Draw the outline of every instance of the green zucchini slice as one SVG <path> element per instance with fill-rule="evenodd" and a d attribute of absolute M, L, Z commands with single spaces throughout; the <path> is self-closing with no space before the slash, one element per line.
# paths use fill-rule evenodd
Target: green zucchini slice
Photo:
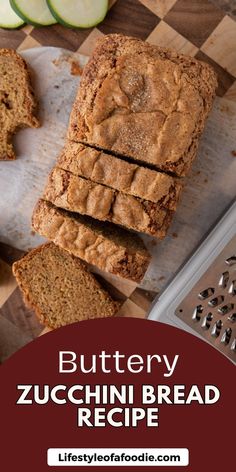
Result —
<path fill-rule="evenodd" d="M 50 11 L 47 4 L 46 0 L 10 0 L 10 3 L 16 14 L 22 18 L 26 23 L 31 24 L 37 26 L 45 26 L 57 23 L 57 21 Z"/>
<path fill-rule="evenodd" d="M 0 0 L 0 27 L 10 29 L 14 29 L 19 27 L 23 25 L 24 21 L 18 16 L 12 8 L 9 0 Z"/>
<path fill-rule="evenodd" d="M 74 28 L 87 28 L 92 27 L 96 25 L 102 21 L 105 17 L 108 9 L 108 0 L 47 0 L 47 3 L 52 13 L 58 21 L 60 23 L 66 26 Z"/>

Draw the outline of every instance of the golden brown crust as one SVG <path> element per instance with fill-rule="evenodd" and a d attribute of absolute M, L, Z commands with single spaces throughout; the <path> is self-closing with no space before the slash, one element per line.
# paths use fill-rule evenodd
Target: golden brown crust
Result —
<path fill-rule="evenodd" d="M 0 160 L 10 160 L 15 159 L 15 154 L 11 140 L 13 135 L 19 128 L 30 127 L 39 127 L 39 122 L 35 115 L 37 106 L 32 87 L 29 71 L 26 63 L 21 56 L 11 49 L 0 49 L 0 143 Z"/>
<path fill-rule="evenodd" d="M 69 139 L 89 144 L 105 150 L 111 151 L 154 166 L 165 171 L 172 172 L 179 176 L 186 175 L 196 154 L 199 138 L 212 105 L 217 84 L 215 73 L 209 65 L 192 58 L 167 49 L 154 46 L 135 38 L 127 37 L 117 34 L 112 34 L 100 39 L 91 59 L 84 70 L 81 83 L 71 115 L 68 135 Z"/>
<path fill-rule="evenodd" d="M 173 211 L 159 204 L 137 198 L 123 193 L 110 188 L 90 181 L 72 174 L 57 167 L 55 167 L 51 173 L 44 194 L 43 198 L 58 207 L 74 212 L 87 215 L 102 221 L 109 221 L 139 232 L 146 233 L 161 239 L 165 237 L 168 228 L 171 222 Z"/>
<path fill-rule="evenodd" d="M 33 229 L 56 244 L 70 253 L 103 270 L 122 277 L 138 282 L 142 280 L 150 261 L 150 256 L 142 241 L 137 235 L 127 232 L 121 228 L 117 228 L 111 224 L 101 223 L 86 217 L 79 215 L 74 215 L 55 207 L 47 201 L 39 200 L 34 210 L 32 220 Z"/>
<path fill-rule="evenodd" d="M 22 292 L 25 302 L 29 307 L 34 309 L 41 323 L 53 329 L 78 321 L 95 318 L 113 316 L 119 307 L 118 303 L 112 300 L 110 296 L 101 286 L 92 274 L 88 272 L 87 268 L 83 262 L 59 248 L 52 243 L 47 243 L 35 249 L 29 253 L 20 260 L 13 264 L 13 273 Z"/>
<path fill-rule="evenodd" d="M 94 182 L 102 184 L 106 186 L 133 196 L 159 204 L 164 207 L 172 210 L 176 209 L 182 187 L 180 181 L 166 174 L 140 166 L 136 164 L 125 161 L 117 157 L 99 150 L 71 141 L 67 141 L 57 162 L 57 166 L 78 176 L 81 176 Z"/>

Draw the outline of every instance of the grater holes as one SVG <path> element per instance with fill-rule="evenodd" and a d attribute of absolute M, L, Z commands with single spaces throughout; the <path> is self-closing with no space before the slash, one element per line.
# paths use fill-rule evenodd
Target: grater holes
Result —
<path fill-rule="evenodd" d="M 236 233 L 232 238 L 209 266 L 202 276 L 192 284 L 191 289 L 186 295 L 182 297 L 180 303 L 177 303 L 174 311 L 176 316 L 190 327 L 193 331 L 211 344 L 217 349 L 226 355 L 230 359 L 236 363 L 236 263 Z M 232 333 L 226 330 L 231 327 Z M 198 306 L 202 304 L 203 310 Z M 215 291 L 211 294 L 211 288 Z"/>
<path fill-rule="evenodd" d="M 228 293 L 232 295 L 233 296 L 235 296 L 236 294 L 236 280 L 233 280 L 229 288 Z"/>
<path fill-rule="evenodd" d="M 228 319 L 231 323 L 235 323 L 236 321 L 236 313 L 231 314 L 228 318 Z"/>
<path fill-rule="evenodd" d="M 226 328 L 224 332 L 221 339 L 221 343 L 225 344 L 225 345 L 229 344 L 232 333 L 232 329 L 230 328 Z"/>
<path fill-rule="evenodd" d="M 201 326 L 203 329 L 208 330 L 210 328 L 212 319 L 213 319 L 213 315 L 210 311 L 204 318 L 202 323 Z"/>
<path fill-rule="evenodd" d="M 227 287 L 229 280 L 229 273 L 230 272 L 227 271 L 223 272 L 220 278 L 219 282 L 219 286 L 225 289 Z"/>
<path fill-rule="evenodd" d="M 234 304 L 230 303 L 227 304 L 219 308 L 218 309 L 218 313 L 222 315 L 228 314 L 229 312 L 233 310 L 234 306 Z"/>
<path fill-rule="evenodd" d="M 223 302 L 224 302 L 224 296 L 222 295 L 219 296 L 214 298 L 208 302 L 208 305 L 212 307 L 215 307 L 219 305 Z"/>
<path fill-rule="evenodd" d="M 205 289 L 198 294 L 198 298 L 202 300 L 204 300 L 208 298 L 212 295 L 214 294 L 215 290 L 214 288 L 210 287 L 206 289 Z"/>
<path fill-rule="evenodd" d="M 196 322 L 200 321 L 202 312 L 203 312 L 203 306 L 201 305 L 197 305 L 194 310 L 192 316 L 192 320 L 194 321 L 198 321 Z"/>
<path fill-rule="evenodd" d="M 230 266 L 234 265 L 235 263 L 236 265 L 236 255 L 234 255 L 230 257 L 225 260 L 225 263 Z"/>
<path fill-rule="evenodd" d="M 217 337 L 220 335 L 221 330 L 223 326 L 223 322 L 220 320 L 218 320 L 214 325 L 212 330 L 211 332 L 212 336 Z"/>
<path fill-rule="evenodd" d="M 231 345 L 230 349 L 235 352 L 236 352 L 236 339 L 234 339 Z"/>

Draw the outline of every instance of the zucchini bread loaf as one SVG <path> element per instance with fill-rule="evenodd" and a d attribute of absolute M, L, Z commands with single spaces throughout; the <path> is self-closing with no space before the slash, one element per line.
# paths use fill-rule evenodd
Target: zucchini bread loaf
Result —
<path fill-rule="evenodd" d="M 136 38 L 127 37 L 119 34 L 106 35 L 100 40 L 90 60 L 84 70 L 81 82 L 71 115 L 68 136 L 70 140 L 87 144 L 133 159 L 179 176 L 183 176 L 187 174 L 196 155 L 199 139 L 212 106 L 217 84 L 215 73 L 209 65 L 189 56 L 182 55 L 174 51 L 151 45 Z"/>
<path fill-rule="evenodd" d="M 11 140 L 13 135 L 19 128 L 28 127 L 34 128 L 39 126 L 39 122 L 35 116 L 36 108 L 36 103 L 31 85 L 29 72 L 25 61 L 13 49 L 0 49 L 0 160 L 10 160 L 15 159 L 15 154 Z"/>
<path fill-rule="evenodd" d="M 13 272 L 24 297 L 25 302 L 29 307 L 33 308 L 38 316 L 41 323 L 48 327 L 54 329 L 78 321 L 95 318 L 99 318 L 113 316 L 119 308 L 118 303 L 112 300 L 108 293 L 103 289 L 93 275 L 89 273 L 84 263 L 78 258 L 71 255 L 52 243 L 48 243 L 35 249 L 13 265 Z"/>
<path fill-rule="evenodd" d="M 84 216 L 67 212 L 62 210 L 43 200 L 40 199 L 33 213 L 32 222 L 33 229 L 59 246 L 74 255 L 79 257 L 89 263 L 96 266 L 100 269 L 118 276 L 132 280 L 138 283 L 142 280 L 149 264 L 150 260 L 150 256 L 141 239 L 136 235 L 108 223 L 102 223 L 91 218 Z"/>
<path fill-rule="evenodd" d="M 144 233 L 161 239 L 165 237 L 177 207 L 183 184 L 182 177 L 187 174 L 196 155 L 199 139 L 214 99 L 217 83 L 215 73 L 210 66 L 195 59 L 164 48 L 153 46 L 136 38 L 115 34 L 105 36 L 100 40 L 90 60 L 84 70 L 76 99 L 71 114 L 67 140 L 54 168 L 50 174 L 45 191 L 33 214 L 33 228 L 67 251 L 108 272 L 140 282 L 147 268 L 150 258 L 142 243 L 133 232 L 128 233 L 126 229 Z"/>

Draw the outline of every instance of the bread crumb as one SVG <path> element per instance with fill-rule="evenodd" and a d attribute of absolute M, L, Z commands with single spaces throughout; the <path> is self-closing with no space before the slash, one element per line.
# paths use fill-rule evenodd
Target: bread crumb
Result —
<path fill-rule="evenodd" d="M 77 61 L 71 61 L 71 75 L 77 76 L 82 75 L 82 69 L 80 65 Z"/>
<path fill-rule="evenodd" d="M 162 276 L 158 278 L 158 281 L 162 281 L 165 280 L 165 276 Z"/>
<path fill-rule="evenodd" d="M 223 112 L 227 112 L 226 113 L 230 110 L 229 109 L 228 105 L 222 105 L 220 109 L 222 113 Z"/>
<path fill-rule="evenodd" d="M 236 157 L 236 150 L 232 150 L 231 153 L 233 157 Z"/>
<path fill-rule="evenodd" d="M 67 63 L 71 65 L 71 69 L 70 71 L 71 75 L 77 76 L 82 75 L 82 72 L 83 70 L 79 63 L 80 62 L 76 59 L 75 59 L 73 55 L 63 54 L 61 54 L 58 58 L 52 61 L 52 62 L 55 66 L 59 66 L 64 63 Z M 55 88 L 60 88 L 57 86 L 55 86 Z"/>
<path fill-rule="evenodd" d="M 204 183 L 208 183 L 208 179 L 206 177 L 204 180 Z"/>
<path fill-rule="evenodd" d="M 176 238 L 178 237 L 178 234 L 175 232 L 173 232 L 172 235 L 175 239 Z"/>
<path fill-rule="evenodd" d="M 151 242 L 151 244 L 154 248 L 157 244 L 157 241 L 153 239 Z"/>
<path fill-rule="evenodd" d="M 33 236 L 37 235 L 35 234 L 37 233 L 33 230 L 31 230 L 30 234 Z"/>

